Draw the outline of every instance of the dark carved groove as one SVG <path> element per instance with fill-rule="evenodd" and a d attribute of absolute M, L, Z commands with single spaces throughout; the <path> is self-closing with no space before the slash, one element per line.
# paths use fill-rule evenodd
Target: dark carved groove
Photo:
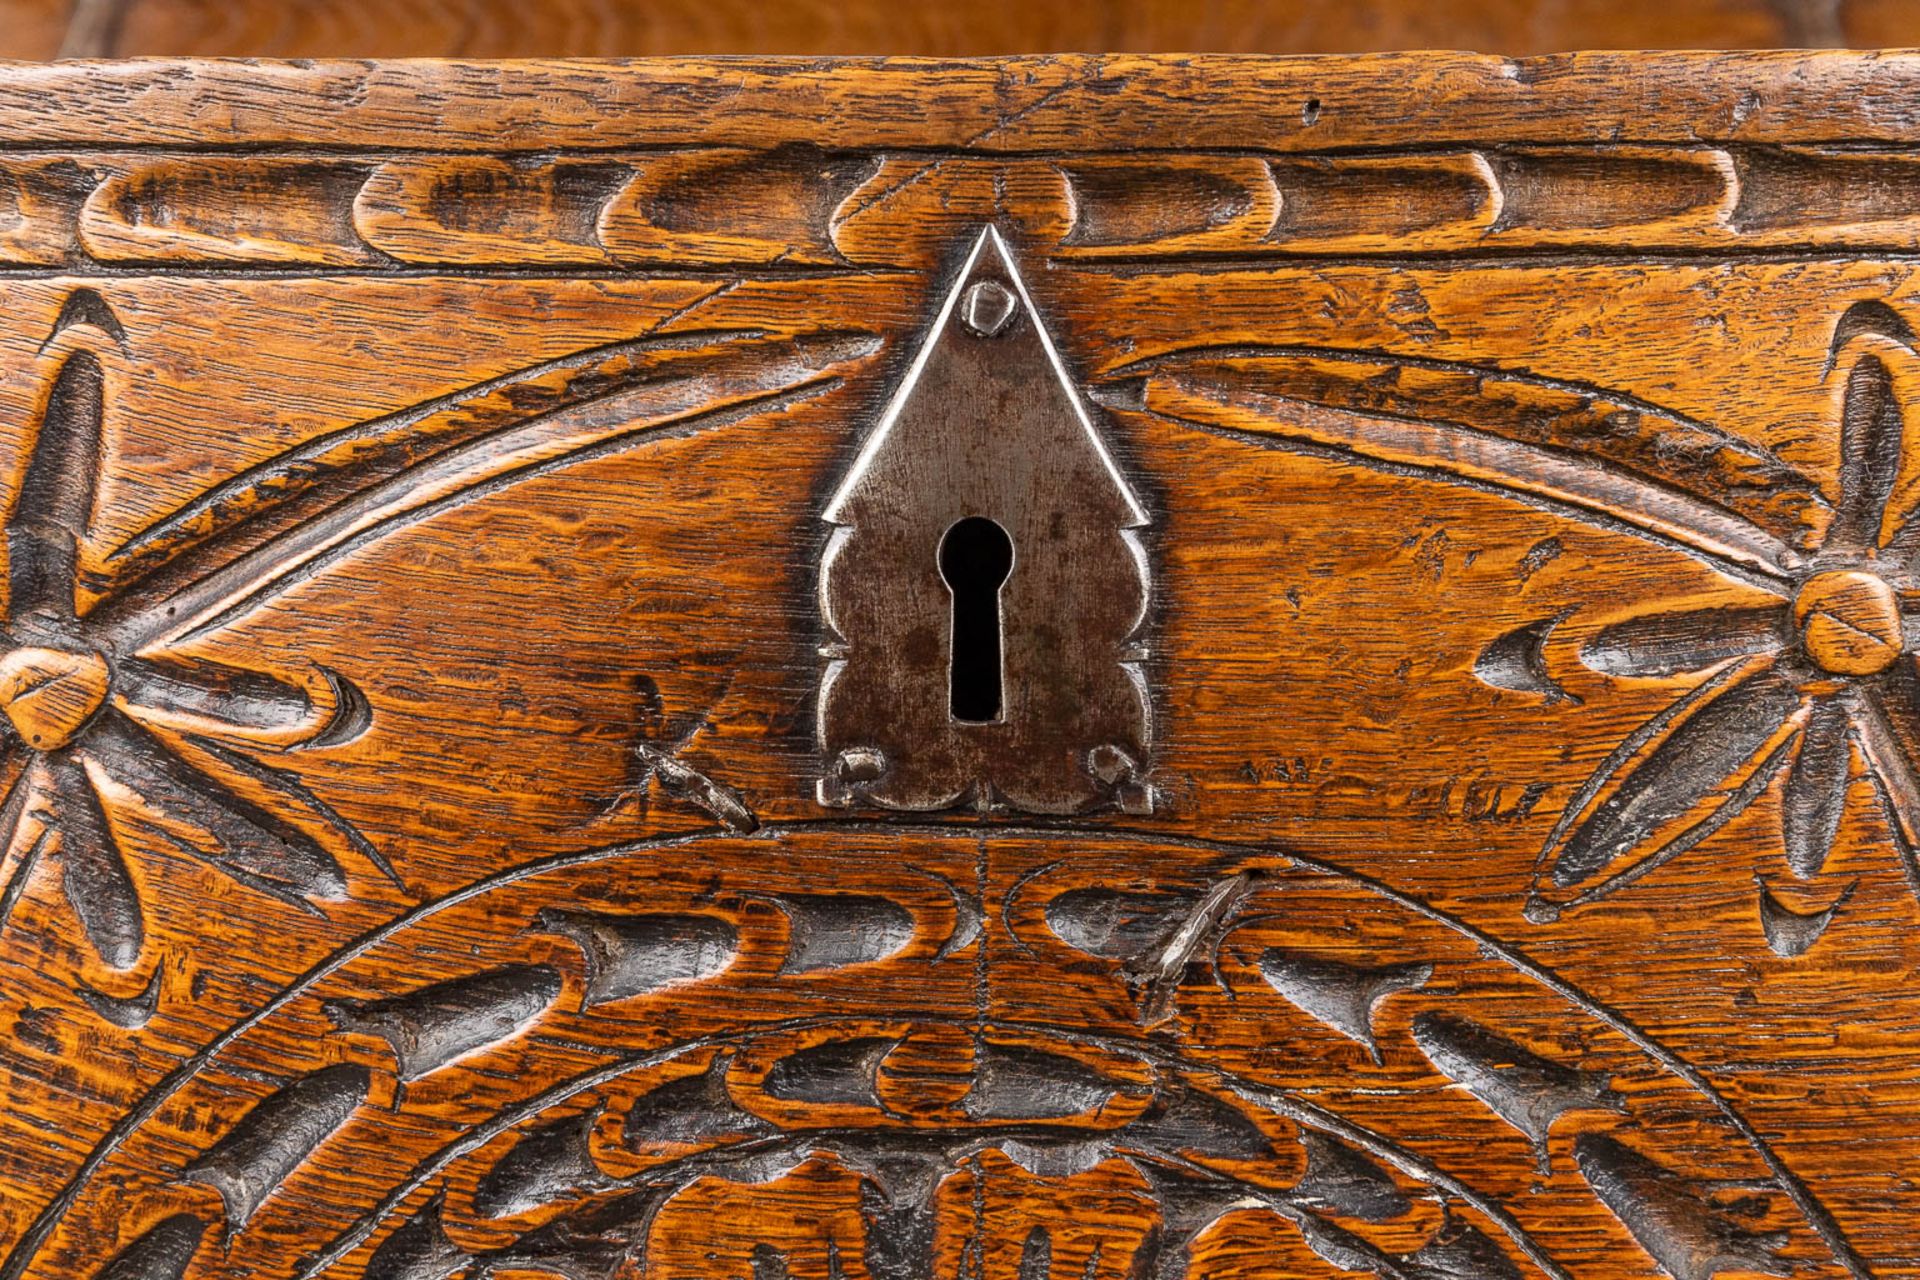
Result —
<path fill-rule="evenodd" d="M 72 291 L 63 303 L 59 314 L 46 339 L 38 350 L 43 354 L 59 335 L 71 328 L 82 326 L 91 327 L 107 335 L 124 351 L 128 346 L 128 336 L 119 318 L 97 290 L 90 288 L 79 288 Z"/>
<path fill-rule="evenodd" d="M 298 729 L 313 720 L 313 704 L 304 688 L 263 672 L 217 665 L 200 659 L 190 663 L 164 658 L 128 657 L 115 664 L 116 690 L 144 709 L 167 715 L 212 720 L 235 729 L 271 733 Z"/>
<path fill-rule="evenodd" d="M 335 833 L 391 883 L 400 884 L 399 875 L 388 859 L 348 820 L 316 794 L 292 771 L 265 764 L 214 739 L 197 735 L 186 735 L 186 741 L 241 775 L 252 779 L 292 800 Z M 313 747 L 320 739 L 316 738 L 299 745 Z"/>
<path fill-rule="evenodd" d="M 196 1216 L 182 1213 L 166 1218 L 143 1234 L 119 1253 L 96 1275 L 95 1280 L 182 1280 L 193 1260 L 206 1229 L 206 1224 Z"/>
<path fill-rule="evenodd" d="M 116 997 L 81 983 L 77 993 L 93 1011 L 108 1022 L 125 1030 L 139 1030 L 149 1023 L 157 1009 L 162 985 L 160 967 L 156 968 L 141 992 L 131 997 Z"/>
<path fill-rule="evenodd" d="M 915 928 L 913 915 L 894 901 L 881 897 L 849 894 L 794 894 L 769 897 L 791 922 L 789 954 L 781 969 L 782 974 L 808 973 L 879 961 L 899 953 L 913 940 Z"/>
<path fill-rule="evenodd" d="M 1676 1280 L 1713 1280 L 1721 1270 L 1743 1270 L 1771 1276 L 1790 1276 L 1794 1265 L 1777 1254 L 1786 1237 L 1747 1231 L 1685 1179 L 1610 1136 L 1589 1133 L 1575 1140 L 1575 1163 L 1600 1200 L 1619 1218 L 1649 1255 Z"/>
<path fill-rule="evenodd" d="M 355 682 L 333 669 L 322 666 L 320 670 L 331 687 L 335 706 L 326 723 L 310 738 L 298 745 L 305 749 L 318 750 L 346 744 L 363 736 L 372 725 L 373 710 L 365 694 Z"/>
<path fill-rule="evenodd" d="M 962 1104 L 968 1115 L 982 1120 L 1040 1120 L 1059 1119 L 1094 1110 L 1123 1091 L 1122 1087 L 1078 1060 L 1023 1046 L 983 1045 L 976 1057 L 973 1083 Z"/>
<path fill-rule="evenodd" d="M 1208 1158 L 1239 1160 L 1259 1159 L 1272 1155 L 1272 1145 L 1264 1132 L 1238 1109 L 1205 1092 L 1177 1083 L 1166 1085 L 1144 1115 L 1128 1127 L 1125 1141 L 1154 1151 L 1187 1153 Z"/>
<path fill-rule="evenodd" d="M 1048 926 L 1061 940 L 1082 951 L 1107 958 L 1126 960 L 1146 952 L 1164 939 L 1170 928 L 1169 922 L 1181 909 L 1190 907 L 1193 898 L 1169 893 L 1129 893 L 1097 888 L 1072 889 L 1053 898 L 1044 909 Z"/>
<path fill-rule="evenodd" d="M 1294 954 L 1275 948 L 1264 952 L 1259 965 L 1261 974 L 1273 989 L 1319 1022 L 1365 1047 L 1376 1063 L 1382 1059 L 1372 1026 L 1374 1007 L 1393 993 L 1418 989 L 1432 977 L 1432 964 L 1412 962 L 1379 967 L 1360 967 L 1325 959 Z"/>
<path fill-rule="evenodd" d="M 759 1137 L 774 1131 L 767 1122 L 737 1106 L 727 1089 L 726 1080 L 731 1054 L 722 1051 L 705 1072 L 664 1083 L 633 1100 L 622 1127 L 622 1143 L 628 1150 L 641 1151 L 668 1144 L 709 1144 L 729 1138 Z"/>
<path fill-rule="evenodd" d="M 695 835 L 653 839 L 572 852 L 505 869 L 449 896 L 427 901 L 375 928 L 320 961 L 261 1008 L 214 1037 L 132 1107 L 82 1163 L 78 1172 L 23 1232 L 0 1270 L 0 1280 L 14 1280 L 125 1139 L 240 1036 L 403 928 L 418 924 L 451 906 L 558 869 L 599 865 L 617 858 L 679 847 L 704 837 Z M 1702 1073 L 1607 1006 L 1506 943 L 1425 902 L 1304 854 L 1286 851 L 1298 868 L 1352 885 L 1443 927 L 1619 1034 L 1709 1104 L 1752 1149 L 1797 1210 L 1848 1273 L 1863 1280 L 1870 1272 L 1831 1216 L 1758 1130 L 1736 1110 Z M 299 1274 L 313 1275 L 336 1262 L 373 1233 L 384 1219 L 450 1164 L 464 1140 L 427 1157 L 371 1211 L 312 1258 Z M 1488 1216 L 1552 1276 L 1565 1277 L 1498 1205 L 1404 1151 L 1395 1160 Z M 1279 851 L 1267 845 L 1221 842 L 1116 827 L 1078 831 L 1076 839 L 1096 846 L 1146 838 L 1219 858 L 1264 859 Z M 927 837 L 971 830 L 971 826 L 834 821 L 785 823 L 766 829 L 770 837 L 816 831 Z M 1270 1091 L 1242 1084 L 1235 1089 L 1255 1104 L 1291 1115 L 1301 1110 Z M 1052 837 L 1049 829 L 1012 825 L 1000 829 L 1005 838 Z M 1377 1152 L 1391 1145 L 1367 1140 L 1351 1126 L 1335 1126 L 1334 1131 Z M 669 1053 L 620 1064 L 619 1072 L 646 1069 L 672 1059 Z M 488 1123 L 487 1132 L 498 1133 L 526 1118 L 510 1111 Z M 567 1090 L 551 1091 L 545 1105 L 554 1105 L 588 1086 L 584 1081 Z M 1130 1041 L 1114 1049 L 1135 1052 L 1150 1048 Z M 589 1079 L 603 1081 L 618 1073 L 598 1070 Z"/>
<path fill-rule="evenodd" d="M 600 1114 L 597 1109 L 533 1129 L 518 1139 L 509 1151 L 479 1180 L 474 1195 L 474 1208 L 487 1219 L 505 1218 L 545 1205 L 578 1191 L 605 1189 L 618 1184 L 600 1172 L 590 1153 L 590 1139 Z"/>
<path fill-rule="evenodd" d="M 1555 628 L 1568 614 L 1564 612 L 1531 622 L 1497 637 L 1486 645 L 1476 660 L 1474 670 L 1476 677 L 1492 687 L 1540 696 L 1549 704 L 1579 701 L 1550 676 L 1543 651 Z"/>
<path fill-rule="evenodd" d="M 250 1109 L 218 1143 L 187 1166 L 182 1177 L 214 1187 L 222 1196 L 230 1229 L 243 1227 L 282 1183 L 352 1116 L 366 1098 L 370 1080 L 366 1067 L 343 1064 L 319 1070 L 277 1090 Z"/>
<path fill-rule="evenodd" d="M 1413 1041 L 1436 1067 L 1531 1140 L 1544 1164 L 1549 1129 L 1561 1115 L 1573 1110 L 1601 1110 L 1625 1113 L 1625 1103 L 1605 1072 L 1576 1069 L 1545 1058 L 1469 1019 L 1427 1012 L 1416 1017 L 1412 1025 Z"/>
<path fill-rule="evenodd" d="M 63 892 L 96 953 L 113 969 L 127 970 L 137 962 L 144 939 L 143 913 L 124 856 L 85 768 L 68 754 L 49 756 L 45 763 L 53 807 L 54 824 L 60 834 L 60 857 L 64 865 Z"/>
<path fill-rule="evenodd" d="M 84 350 L 69 354 L 54 379 L 7 524 L 10 591 L 8 599 L 9 620 L 17 629 L 25 617 L 36 613 L 56 622 L 74 619 L 77 546 L 91 522 L 100 463 L 104 409 L 104 374 L 96 356 Z"/>
<path fill-rule="evenodd" d="M 1293 1189 L 1293 1198 L 1302 1205 L 1327 1209 L 1336 1215 L 1372 1222 L 1388 1222 L 1409 1212 L 1412 1203 L 1387 1171 L 1370 1157 L 1343 1142 L 1312 1130 L 1305 1130 L 1300 1140 L 1307 1153 L 1307 1171 Z"/>
<path fill-rule="evenodd" d="M 1792 641 L 1791 620 L 1783 605 L 1754 608 L 1719 608 L 1636 617 L 1606 626 L 1581 649 L 1581 661 L 1594 671 L 1613 676 L 1658 677 L 1704 670 L 1727 660 L 1783 649 Z"/>
<path fill-rule="evenodd" d="M 1752 674 L 1704 704 L 1677 725 L 1619 784 L 1572 836 L 1554 863 L 1551 880 L 1561 889 L 1578 884 L 1617 859 L 1641 847 L 1656 830 L 1690 812 L 1765 748 L 1800 705 L 1801 693 L 1784 675 L 1771 668 Z"/>
<path fill-rule="evenodd" d="M 1851 759 L 1850 717 L 1845 700 L 1829 696 L 1814 698 L 1782 797 L 1783 840 L 1788 867 L 1800 879 L 1808 879 L 1822 871 L 1837 833 L 1845 805 Z"/>
<path fill-rule="evenodd" d="M 621 916 L 589 913 L 557 908 L 543 908 L 536 919 L 539 930 L 563 935 L 580 947 L 586 960 L 586 1007 L 594 1006 L 712 977 L 728 969 L 738 952 L 738 932 L 730 923 L 713 916 L 670 914 Z"/>
<path fill-rule="evenodd" d="M 327 1014 L 341 1029 L 385 1038 L 395 1055 L 401 1080 L 411 1081 L 447 1065 L 464 1055 L 514 1037 L 549 1007 L 559 995 L 562 984 L 559 972 L 547 966 L 508 966 L 423 987 L 405 995 L 374 1001 L 333 1001 L 324 1006 Z"/>
<path fill-rule="evenodd" d="M 901 1042 L 898 1038 L 873 1037 L 831 1042 L 791 1054 L 774 1064 L 766 1076 L 764 1088 L 774 1098 L 820 1104 L 834 1103 L 881 1107 L 877 1079 L 882 1060 Z"/>
<path fill-rule="evenodd" d="M 214 849 L 190 843 L 182 847 L 245 885 L 299 906 L 305 899 L 338 900 L 347 896 L 345 876 L 337 861 L 308 835 L 191 767 L 160 740 L 117 710 L 109 707 L 90 732 L 82 751 L 109 774 L 161 811 L 181 817 L 213 840 Z"/>
<path fill-rule="evenodd" d="M 364 1280 L 447 1280 L 472 1261 L 472 1256 L 449 1241 L 442 1225 L 442 1196 L 437 1196 L 397 1229 L 374 1251 L 366 1270 Z"/>
<path fill-rule="evenodd" d="M 1825 908 L 1809 912 L 1798 910 L 1781 901 L 1759 876 L 1755 876 L 1759 889 L 1759 911 L 1763 932 L 1771 951 L 1784 958 L 1796 958 L 1806 953 L 1821 939 L 1859 885 L 1857 880 L 1850 882 L 1833 902 Z"/>

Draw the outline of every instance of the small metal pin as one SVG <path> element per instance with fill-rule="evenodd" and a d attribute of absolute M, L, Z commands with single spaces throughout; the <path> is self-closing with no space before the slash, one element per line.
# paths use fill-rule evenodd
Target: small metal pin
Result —
<path fill-rule="evenodd" d="M 983 280 L 974 284 L 965 294 L 961 314 L 962 322 L 969 331 L 979 337 L 993 337 L 1005 332 L 1016 310 L 1016 300 L 1011 291 L 997 281 Z"/>

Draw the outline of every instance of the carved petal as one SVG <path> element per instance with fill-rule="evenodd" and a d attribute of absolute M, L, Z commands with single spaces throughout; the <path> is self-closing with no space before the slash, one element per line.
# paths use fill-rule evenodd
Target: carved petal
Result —
<path fill-rule="evenodd" d="M 1741 678 L 1700 703 L 1643 757 L 1608 761 L 1619 777 L 1602 782 L 1603 799 L 1574 829 L 1553 863 L 1551 879 L 1559 889 L 1580 885 L 1609 867 L 1619 867 L 1606 880 L 1582 893 L 1575 902 L 1602 897 L 1708 838 L 1752 803 L 1784 762 L 1788 743 L 1781 741 L 1802 700 L 1795 685 L 1776 669 L 1767 667 Z M 1696 819 L 1677 832 L 1670 831 L 1673 823 L 1690 816 Z"/>
<path fill-rule="evenodd" d="M 67 620 L 74 616 L 77 545 L 90 521 L 99 471 L 105 381 L 97 358 L 88 351 L 75 351 L 62 364 L 43 411 L 27 468 L 6 526 L 9 563 L 9 616 L 16 620 L 32 612 Z"/>
<path fill-rule="evenodd" d="M 1836 696 L 1815 699 L 1785 790 L 1782 811 L 1784 844 L 1789 868 L 1802 879 L 1818 874 L 1826 862 L 1841 819 L 1847 787 L 1850 758 L 1849 719 L 1846 704 Z"/>
<path fill-rule="evenodd" d="M 1837 325 L 1831 349 L 1833 367 L 1846 373 L 1840 423 L 1839 496 L 1825 548 L 1863 553 L 1878 545 L 1908 557 L 1920 550 L 1920 523 L 1911 519 L 1913 506 L 1920 498 L 1920 453 L 1905 447 L 1906 408 L 1920 395 L 1920 358 L 1910 326 L 1890 307 L 1869 300 L 1851 306 Z"/>
<path fill-rule="evenodd" d="M 116 690 L 135 713 L 156 716 L 167 724 L 190 730 L 237 730 L 252 736 L 299 740 L 317 734 L 326 724 L 325 710 L 317 708 L 304 687 L 266 673 L 195 658 L 166 658 L 154 659 L 128 658 L 116 664 Z"/>
<path fill-rule="evenodd" d="M 1898 473 L 1901 450 L 1902 414 L 1886 364 L 1874 355 L 1861 356 L 1848 375 L 1841 426 L 1840 500 L 1826 543 L 1828 549 L 1862 551 L 1877 541 L 1877 534 Z"/>
<path fill-rule="evenodd" d="M 305 686 L 278 676 L 200 658 L 124 658 L 115 663 L 114 690 L 136 716 L 191 733 L 230 733 L 279 747 L 329 747 L 350 741 L 366 729 L 372 717 L 365 695 L 346 676 L 321 668 L 333 698 L 316 703 Z"/>
<path fill-rule="evenodd" d="M 338 899 L 346 892 L 345 876 L 335 859 L 304 833 L 283 822 L 196 769 L 123 714 L 109 708 L 90 730 L 83 750 L 107 776 L 139 795 L 156 813 L 210 837 L 217 848 L 211 851 L 194 842 L 180 841 L 182 847 L 201 856 L 238 881 L 289 902 L 300 903 L 309 898 Z"/>
<path fill-rule="evenodd" d="M 7 787 L 4 800 L 0 800 L 0 867 L 8 867 L 4 879 L 0 881 L 0 928 L 4 927 L 37 862 L 44 833 L 26 848 L 21 849 L 21 839 L 36 791 L 44 786 L 44 758 L 36 753 L 16 753 L 18 767 Z"/>
<path fill-rule="evenodd" d="M 1606 626 L 1583 646 L 1580 659 L 1591 669 L 1608 675 L 1640 677 L 1664 676 L 1701 671 L 1733 658 L 1777 652 L 1790 640 L 1791 615 L 1786 604 L 1754 608 L 1713 608 L 1641 616 Z"/>
<path fill-rule="evenodd" d="M 1901 731 L 1900 724 L 1914 713 L 1916 688 L 1911 671 L 1902 680 L 1892 681 L 1884 688 L 1854 699 L 1854 727 L 1891 820 L 1892 835 L 1907 860 L 1909 874 L 1920 878 L 1920 866 L 1915 863 L 1916 851 L 1920 851 L 1920 769 L 1915 768 L 1916 746 L 1913 733 Z"/>
<path fill-rule="evenodd" d="M 84 767 L 65 754 L 47 759 L 63 867 L 63 890 L 95 952 L 111 967 L 125 970 L 137 962 L 144 935 L 142 912 L 125 860 Z"/>

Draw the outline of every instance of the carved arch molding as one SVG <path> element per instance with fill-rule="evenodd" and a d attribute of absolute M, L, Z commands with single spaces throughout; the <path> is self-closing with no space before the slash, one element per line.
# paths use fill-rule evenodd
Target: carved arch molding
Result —
<path fill-rule="evenodd" d="M 1372 1275 L 1384 1280 L 1920 1276 L 1920 162 L 1916 58 L 1786 54 L 1314 60 L 1075 58 L 968 63 L 100 64 L 0 70 L 0 1280 L 1157 1280 Z"/>

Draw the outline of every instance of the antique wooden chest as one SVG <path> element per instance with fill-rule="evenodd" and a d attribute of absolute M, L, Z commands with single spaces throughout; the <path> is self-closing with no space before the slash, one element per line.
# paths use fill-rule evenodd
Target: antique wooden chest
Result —
<path fill-rule="evenodd" d="M 975 62 L 109 63 L 0 67 L 0 595 L 0 1280 L 1170 1280 L 1920 1277 L 1920 55 L 1785 54 L 1311 59 L 1072 57 Z"/>

